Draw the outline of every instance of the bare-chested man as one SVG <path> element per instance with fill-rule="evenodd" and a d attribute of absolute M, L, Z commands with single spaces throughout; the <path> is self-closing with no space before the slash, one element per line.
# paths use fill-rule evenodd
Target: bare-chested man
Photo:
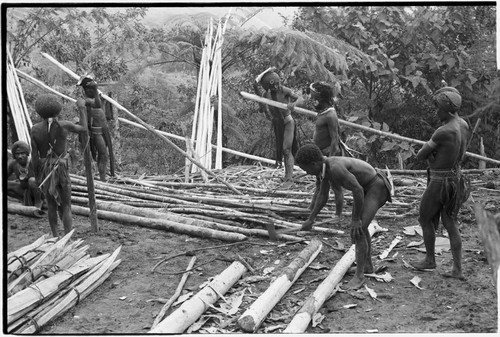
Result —
<path fill-rule="evenodd" d="M 302 225 L 302 230 L 311 230 L 315 219 L 317 215 L 327 202 L 330 186 L 335 194 L 336 215 L 340 217 L 343 206 L 343 188 L 352 191 L 354 201 L 351 222 L 351 238 L 356 247 L 356 273 L 347 286 L 351 289 L 358 289 L 365 283 L 364 273 L 372 273 L 374 269 L 371 258 L 371 238 L 368 228 L 376 213 L 387 201 L 391 202 L 391 186 L 387 177 L 383 172 L 379 172 L 366 162 L 355 158 L 335 156 L 331 157 L 325 157 L 317 146 L 311 143 L 301 147 L 296 154 L 296 163 L 306 172 L 317 177 L 321 180 L 320 190 L 309 217 Z"/>
<path fill-rule="evenodd" d="M 272 117 L 273 127 L 276 139 L 276 164 L 279 165 L 284 156 L 285 174 L 284 182 L 291 182 L 293 173 L 294 159 L 293 147 L 296 146 L 295 131 L 295 122 L 291 115 L 295 107 L 303 105 L 304 99 L 296 94 L 290 89 L 282 85 L 279 76 L 275 73 L 275 69 L 272 67 L 260 74 L 256 79 L 256 83 L 260 83 L 266 91 L 262 96 L 258 91 L 258 87 L 253 87 L 258 95 L 272 100 L 287 104 L 286 110 L 270 106 L 267 107 Z"/>
<path fill-rule="evenodd" d="M 13 173 L 15 176 L 15 180 L 8 180 L 7 193 L 8 195 L 21 201 L 26 206 L 34 206 L 38 208 L 42 208 L 42 203 L 41 192 L 37 185 L 30 155 L 31 150 L 29 144 L 20 140 L 13 144 L 11 150 L 14 159 L 8 161 L 7 168 L 7 177 L 10 177 Z"/>
<path fill-rule="evenodd" d="M 58 237 L 58 213 L 62 220 L 65 234 L 69 233 L 72 229 L 71 198 L 71 182 L 69 177 L 67 164 L 68 158 L 67 147 L 66 149 L 68 132 L 80 133 L 87 132 L 87 128 L 68 121 L 56 119 L 62 108 L 55 95 L 42 95 L 37 98 L 35 105 L 35 110 L 44 120 L 32 126 L 31 134 L 32 160 L 37 181 L 46 197 L 48 209 L 48 218 L 53 237 Z"/>
<path fill-rule="evenodd" d="M 411 262 L 411 265 L 418 269 L 436 269 L 435 254 L 435 233 L 441 216 L 443 225 L 448 232 L 449 236 L 453 260 L 453 266 L 451 271 L 443 274 L 443 276 L 464 279 L 461 263 L 462 259 L 461 254 L 462 246 L 460 233 L 457 224 L 457 215 L 462 203 L 466 201 L 469 193 L 467 179 L 461 174 L 460 163 L 466 151 L 467 144 L 470 134 L 470 130 L 466 121 L 458 116 L 458 111 L 461 106 L 461 97 L 459 91 L 452 87 L 445 87 L 438 90 L 433 96 L 433 101 L 437 108 L 437 115 L 444 124 L 435 131 L 431 138 L 421 149 L 417 154 L 417 159 L 427 160 L 429 166 L 427 187 L 421 199 L 419 221 L 422 228 L 426 254 L 423 260 L 416 262 Z"/>
<path fill-rule="evenodd" d="M 79 98 L 76 105 L 87 114 L 87 119 L 88 129 L 90 133 L 90 146 L 93 158 L 97 161 L 97 165 L 99 173 L 100 180 L 105 182 L 108 161 L 112 156 L 112 143 L 101 98 L 98 89 L 97 83 L 89 77 L 83 76 L 76 85 L 83 87 L 85 98 Z M 110 175 L 114 175 L 113 169 Z M 84 105 L 80 102 L 84 100 Z"/>

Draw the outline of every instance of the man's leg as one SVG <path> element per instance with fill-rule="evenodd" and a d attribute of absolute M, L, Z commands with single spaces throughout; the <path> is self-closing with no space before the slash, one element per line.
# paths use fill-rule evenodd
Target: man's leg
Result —
<path fill-rule="evenodd" d="M 55 199 L 50 195 L 48 193 L 46 196 L 48 211 L 48 219 L 51 230 L 53 237 L 57 237 L 59 236 L 58 231 L 58 206 Z"/>
<path fill-rule="evenodd" d="M 71 185 L 72 184 L 68 183 L 69 184 L 61 188 L 60 193 L 61 199 L 61 203 L 60 207 L 62 215 L 62 220 L 65 234 L 68 234 L 72 229 L 72 223 L 71 200 Z"/>
<path fill-rule="evenodd" d="M 443 210 L 441 214 L 443 225 L 448 232 L 453 261 L 453 266 L 451 271 L 443 274 L 443 276 L 447 277 L 451 277 L 463 280 L 465 279 L 462 272 L 462 245 L 461 236 L 457 225 L 455 220 Z"/>
<path fill-rule="evenodd" d="M 276 167 L 280 167 L 282 166 L 283 156 L 283 148 L 284 126 L 284 122 L 282 118 L 273 118 L 272 121 L 275 139 L 275 153 Z"/>
<path fill-rule="evenodd" d="M 416 262 L 409 262 L 412 266 L 418 269 L 432 269 L 436 268 L 435 255 L 435 229 L 433 220 L 440 212 L 442 208 L 441 197 L 441 182 L 430 181 L 421 199 L 418 221 L 422 229 L 425 248 L 426 250 L 426 255 L 423 260 Z"/>
<path fill-rule="evenodd" d="M 94 135 L 94 144 L 97 150 L 97 164 L 100 178 L 101 182 L 106 180 L 106 173 L 107 165 L 109 158 L 109 157 L 106 145 L 103 137 L 102 134 L 98 134 Z"/>

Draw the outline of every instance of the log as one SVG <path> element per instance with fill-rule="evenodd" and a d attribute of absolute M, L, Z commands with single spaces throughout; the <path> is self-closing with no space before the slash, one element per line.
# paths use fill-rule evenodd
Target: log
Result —
<path fill-rule="evenodd" d="M 180 281 L 174 293 L 168 301 L 164 305 L 161 309 L 154 321 L 151 328 L 155 328 L 161 321 L 164 317 L 165 314 L 171 306 L 177 299 L 180 295 L 189 276 L 196 260 L 196 256 L 193 256 L 190 261 L 187 268 Z"/>
<path fill-rule="evenodd" d="M 247 269 L 242 263 L 235 261 L 220 274 L 215 277 L 211 282 L 189 300 L 185 302 L 175 311 L 147 333 L 182 333 L 192 324 L 212 305 L 236 283 L 247 270 Z"/>
<path fill-rule="evenodd" d="M 255 332 L 260 326 L 269 313 L 303 272 L 312 262 L 320 252 L 322 248 L 321 240 L 313 239 L 310 243 L 288 266 L 272 283 L 269 287 L 243 314 L 237 321 L 241 329 L 246 332 Z"/>
<path fill-rule="evenodd" d="M 169 213 L 148 210 L 148 209 L 129 206 L 123 204 L 111 202 L 102 202 L 99 202 L 98 207 L 99 210 L 109 211 L 119 213 L 154 219 L 163 219 L 191 226 L 202 227 L 228 232 L 232 232 L 250 236 L 256 235 L 254 236 L 268 237 L 268 233 L 266 230 L 256 229 L 251 229 L 239 227 L 237 224 L 231 225 L 226 225 L 183 216 L 176 213 L 168 212 Z M 289 241 L 294 241 L 302 239 L 296 236 L 281 234 L 277 238 Z"/>
<path fill-rule="evenodd" d="M 245 235 L 220 231 L 177 223 L 172 221 L 161 219 L 154 219 L 130 215 L 107 211 L 97 210 L 97 214 L 99 218 L 113 221 L 127 225 L 136 225 L 142 227 L 157 229 L 198 237 L 217 239 L 231 242 L 247 240 Z M 89 212 L 89 209 L 81 206 L 72 205 L 72 211 L 76 214 L 88 216 Z"/>
<path fill-rule="evenodd" d="M 317 288 L 305 301 L 303 305 L 296 314 L 283 333 L 304 333 L 315 314 L 316 314 L 327 299 L 334 295 L 336 291 L 336 287 L 355 260 L 355 245 L 352 245 L 350 248 L 338 262 L 321 284 Z M 371 236 L 378 232 L 388 230 L 380 227 L 376 221 L 372 221 L 368 228 Z"/>
<path fill-rule="evenodd" d="M 25 206 L 20 203 L 8 202 L 7 207 L 8 213 L 27 216 L 30 217 L 40 218 L 45 216 L 46 212 L 34 206 Z"/>
<path fill-rule="evenodd" d="M 362 130 L 382 136 L 387 137 L 406 142 L 419 145 L 424 145 L 426 142 L 402 136 L 395 134 L 382 131 L 355 123 L 349 122 L 339 118 L 339 124 L 340 124 L 353 128 Z M 283 103 L 275 101 L 262 97 L 242 91 L 240 93 L 243 97 L 247 99 L 277 107 L 283 109 L 287 109 L 287 105 Z M 485 161 L 491 163 L 495 165 L 500 165 L 500 161 L 476 154 L 474 153 L 466 152 L 465 155 L 477 159 Z M 313 117 L 317 116 L 317 113 L 300 107 L 295 107 L 294 112 Z"/>
<path fill-rule="evenodd" d="M 479 229 L 485 250 L 485 254 L 492 269 L 494 281 L 496 281 L 498 286 L 498 274 L 500 271 L 500 214 L 494 215 L 484 209 L 482 205 L 475 202 L 474 207 L 475 213 Z"/>

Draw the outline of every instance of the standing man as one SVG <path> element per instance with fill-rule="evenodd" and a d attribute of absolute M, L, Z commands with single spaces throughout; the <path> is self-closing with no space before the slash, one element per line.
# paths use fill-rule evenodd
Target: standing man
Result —
<path fill-rule="evenodd" d="M 309 218 L 302 224 L 302 230 L 311 230 L 315 219 L 317 215 L 327 202 L 330 186 L 335 193 L 336 216 L 340 218 L 343 206 L 343 188 L 352 191 L 353 197 L 353 205 L 351 221 L 351 238 L 356 248 L 356 273 L 348 285 L 348 289 L 359 289 L 365 282 L 364 273 L 372 273 L 374 270 L 371 258 L 371 238 L 368 228 L 376 213 L 387 201 L 391 202 L 391 185 L 386 175 L 376 170 L 369 164 L 362 160 L 348 157 L 325 157 L 315 144 L 309 143 L 299 149 L 296 156 L 296 163 L 307 173 L 318 177 L 321 182 L 319 192 L 313 206 Z"/>
<path fill-rule="evenodd" d="M 457 224 L 457 215 L 462 203 L 467 200 L 469 193 L 469 183 L 460 171 L 460 163 L 466 151 L 467 144 L 470 134 L 470 130 L 466 121 L 458 116 L 458 111 L 461 106 L 461 97 L 459 91 L 452 87 L 442 87 L 433 96 L 433 101 L 437 109 L 437 115 L 444 124 L 435 131 L 430 139 L 420 150 L 417 154 L 417 159 L 428 161 L 428 183 L 420 202 L 419 221 L 422 228 L 426 254 L 423 260 L 416 262 L 411 262 L 412 266 L 418 269 L 436 269 L 435 254 L 435 231 L 438 226 L 440 217 L 449 235 L 453 261 L 453 266 L 451 271 L 443 274 L 443 276 L 464 279 L 461 263 L 462 259 L 461 253 L 462 247 L 461 237 Z"/>
<path fill-rule="evenodd" d="M 48 218 L 53 237 L 58 237 L 58 212 L 63 223 L 65 235 L 72 230 L 71 197 L 71 183 L 68 171 L 68 155 L 66 147 L 68 132 L 80 133 L 87 132 L 87 128 L 68 121 L 55 119 L 63 108 L 54 95 L 42 95 L 37 98 L 35 105 L 35 110 L 44 120 L 32 126 L 31 134 L 32 160 L 37 182 L 41 187 L 47 201 L 48 211 Z"/>
<path fill-rule="evenodd" d="M 16 178 L 15 180 L 8 180 L 7 193 L 10 196 L 20 200 L 25 206 L 34 206 L 38 208 L 42 208 L 42 194 L 36 183 L 35 176 L 30 156 L 30 146 L 25 142 L 20 140 L 13 143 L 11 150 L 14 159 L 9 160 L 7 166 L 7 178 L 14 174 Z"/>
<path fill-rule="evenodd" d="M 291 115 L 295 107 L 303 105 L 304 99 L 295 93 L 290 89 L 282 85 L 279 77 L 275 71 L 275 67 L 271 67 L 258 76 L 254 85 L 254 89 L 259 96 L 279 102 L 287 104 L 287 110 L 270 106 L 266 106 L 272 117 L 273 128 L 275 133 L 276 145 L 276 165 L 279 166 L 284 156 L 285 174 L 284 182 L 292 182 L 293 169 L 294 163 L 294 144 L 297 148 L 295 129 L 295 122 Z M 262 95 L 256 84 L 260 84 L 266 91 Z"/>
<path fill-rule="evenodd" d="M 87 114 L 87 119 L 88 129 L 90 133 L 90 145 L 93 158 L 97 161 L 97 165 L 99 173 L 100 180 L 105 182 L 108 159 L 110 162 L 110 167 L 111 175 L 114 176 L 114 158 L 112 150 L 112 143 L 110 134 L 106 120 L 106 116 L 104 111 L 97 84 L 94 80 L 89 77 L 84 76 L 78 81 L 77 85 L 82 87 L 84 92 L 84 98 L 79 98 L 77 102 L 78 108 Z"/>

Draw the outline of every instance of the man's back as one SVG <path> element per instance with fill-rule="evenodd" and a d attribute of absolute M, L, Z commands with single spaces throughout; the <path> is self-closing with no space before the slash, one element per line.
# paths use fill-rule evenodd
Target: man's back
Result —
<path fill-rule="evenodd" d="M 462 118 L 456 116 L 435 131 L 431 139 L 437 144 L 434 154 L 434 159 L 429 160 L 429 167 L 432 169 L 438 169 L 445 170 L 454 168 L 460 161 L 466 151 L 466 148 L 470 132 L 468 125 Z"/>

